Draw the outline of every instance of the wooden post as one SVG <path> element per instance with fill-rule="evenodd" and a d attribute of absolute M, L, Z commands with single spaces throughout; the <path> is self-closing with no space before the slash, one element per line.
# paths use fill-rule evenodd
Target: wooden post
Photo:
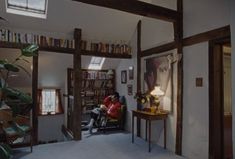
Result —
<path fill-rule="evenodd" d="M 175 40 L 177 44 L 177 53 L 182 55 L 182 59 L 178 62 L 177 71 L 177 113 L 176 132 L 176 138 L 175 153 L 179 155 L 182 155 L 182 129 L 183 123 L 182 125 L 183 117 L 183 0 L 177 0 L 177 10 L 180 15 L 178 20 L 174 23 L 174 34 Z"/>
<path fill-rule="evenodd" d="M 141 21 L 139 21 L 137 27 L 137 92 L 140 91 L 141 91 Z M 141 135 L 141 120 L 137 118 L 137 136 L 140 137 Z"/>
<path fill-rule="evenodd" d="M 74 98 L 73 117 L 73 135 L 75 140 L 81 140 L 81 101 L 81 83 L 82 79 L 81 60 L 81 29 L 75 29 L 74 33 L 75 45 L 75 51 L 73 57 L 74 61 L 73 59 L 74 78 L 74 91 L 73 89 L 74 94 Z"/>
<path fill-rule="evenodd" d="M 32 115 L 32 121 L 33 133 L 32 131 L 33 135 L 33 144 L 37 144 L 38 142 L 38 118 L 37 109 L 38 107 L 37 102 L 37 98 L 38 82 L 38 58 L 39 54 L 38 56 L 33 56 L 33 62 L 32 79 L 32 96 L 33 100 Z"/>

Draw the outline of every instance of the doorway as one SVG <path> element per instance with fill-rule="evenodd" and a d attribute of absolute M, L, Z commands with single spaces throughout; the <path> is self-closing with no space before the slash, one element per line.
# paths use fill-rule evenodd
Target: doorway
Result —
<path fill-rule="evenodd" d="M 221 39 L 213 40 L 209 42 L 209 159 L 233 159 L 232 148 L 232 116 L 231 93 L 231 49 L 230 38 L 225 38 Z"/>

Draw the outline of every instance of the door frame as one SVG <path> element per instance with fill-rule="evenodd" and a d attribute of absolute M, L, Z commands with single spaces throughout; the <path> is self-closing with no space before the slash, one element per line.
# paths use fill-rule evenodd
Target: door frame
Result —
<path fill-rule="evenodd" d="M 223 110 L 224 104 L 224 97 L 223 70 L 223 52 L 222 48 L 223 44 L 227 43 L 231 43 L 230 37 L 225 37 L 220 39 L 210 40 L 209 43 L 209 159 L 222 159 L 224 155 L 224 108 Z"/>

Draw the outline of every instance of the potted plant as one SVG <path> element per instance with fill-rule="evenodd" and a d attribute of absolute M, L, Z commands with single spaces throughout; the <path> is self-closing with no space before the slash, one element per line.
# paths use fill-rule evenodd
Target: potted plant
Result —
<path fill-rule="evenodd" d="M 12 75 L 12 72 L 16 73 L 20 71 L 21 70 L 25 71 L 29 76 L 30 74 L 24 67 L 19 64 L 20 61 L 25 61 L 23 62 L 30 63 L 24 58 L 27 57 L 37 56 L 38 46 L 34 44 L 31 44 L 25 48 L 21 49 L 21 54 L 18 56 L 12 61 L 10 61 L 6 59 L 0 59 L 0 110 L 3 109 L 7 109 L 5 108 L 11 109 L 13 118 L 17 115 L 20 109 L 19 106 L 21 106 L 17 103 L 21 102 L 19 103 L 31 104 L 32 102 L 32 97 L 27 94 L 17 89 L 13 88 L 8 85 L 8 80 L 11 75 Z M 8 145 L 4 144 L 5 143 L 0 143 L 0 158 L 3 159 L 9 159 L 11 156 L 11 150 Z"/>
<path fill-rule="evenodd" d="M 136 99 L 137 103 L 137 110 L 143 110 L 144 108 L 144 104 L 148 103 L 150 100 L 150 94 L 148 93 L 143 93 L 140 91 L 139 91 L 135 94 L 134 98 Z"/>

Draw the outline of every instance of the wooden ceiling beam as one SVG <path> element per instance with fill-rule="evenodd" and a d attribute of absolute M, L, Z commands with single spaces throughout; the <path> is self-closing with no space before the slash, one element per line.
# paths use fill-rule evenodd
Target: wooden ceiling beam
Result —
<path fill-rule="evenodd" d="M 178 20 L 179 14 L 177 11 L 170 9 L 162 7 L 144 2 L 136 0 L 72 0 L 75 1 L 84 3 L 112 9 L 114 9 L 130 13 L 148 17 L 162 20 L 170 22 L 174 22 Z"/>

